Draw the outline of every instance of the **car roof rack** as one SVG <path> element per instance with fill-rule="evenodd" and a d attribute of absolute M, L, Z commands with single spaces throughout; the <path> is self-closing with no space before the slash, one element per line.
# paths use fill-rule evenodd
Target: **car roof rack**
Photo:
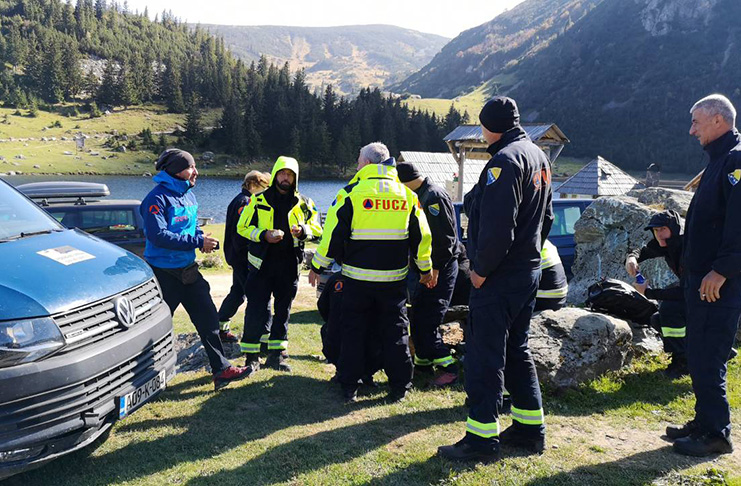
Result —
<path fill-rule="evenodd" d="M 49 199 L 76 199 L 75 205 L 86 205 L 85 198 L 96 198 L 110 196 L 110 191 L 107 185 L 102 183 L 79 182 L 67 181 L 56 181 L 54 182 L 39 182 L 23 184 L 15 188 L 28 197 L 35 200 L 40 200 L 40 205 L 47 206 Z"/>

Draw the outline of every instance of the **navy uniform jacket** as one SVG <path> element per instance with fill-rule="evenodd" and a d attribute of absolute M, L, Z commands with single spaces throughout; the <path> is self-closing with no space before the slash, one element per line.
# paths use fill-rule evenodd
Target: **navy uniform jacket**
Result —
<path fill-rule="evenodd" d="M 231 266 L 248 267 L 247 255 L 250 241 L 237 233 L 237 226 L 242 210 L 247 204 L 251 195 L 248 190 L 243 188 L 241 192 L 231 201 L 227 208 L 225 229 L 224 248 L 224 254 L 227 263 Z"/>
<path fill-rule="evenodd" d="M 428 222 L 432 238 L 432 252 L 431 256 L 433 269 L 442 270 L 450 261 L 457 258 L 459 254 L 457 232 L 456 216 L 451 198 L 444 189 L 432 183 L 426 178 L 420 187 L 416 190 L 419 200 Z"/>
<path fill-rule="evenodd" d="M 501 139 L 487 149 L 492 156 L 482 172 L 476 186 L 468 193 L 464 202 L 466 213 L 469 217 L 468 240 L 468 254 L 472 270 L 484 278 L 514 270 L 536 271 L 540 266 L 542 244 L 549 232 L 553 221 L 551 176 L 549 159 L 542 150 L 533 143 L 522 128 L 518 126 L 503 134 Z"/>
<path fill-rule="evenodd" d="M 710 162 L 705 170 L 687 213 L 684 243 L 684 266 L 690 273 L 704 275 L 713 270 L 729 279 L 739 276 L 741 272 L 741 183 L 741 136 L 735 128 L 718 139 L 704 147 L 710 157 Z"/>

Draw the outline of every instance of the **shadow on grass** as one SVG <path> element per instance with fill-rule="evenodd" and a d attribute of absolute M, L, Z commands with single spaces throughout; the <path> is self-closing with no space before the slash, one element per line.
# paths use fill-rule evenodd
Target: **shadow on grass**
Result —
<path fill-rule="evenodd" d="M 599 389 L 599 380 L 582 386 L 577 389 L 572 389 L 557 393 L 546 390 L 545 395 L 546 404 L 551 412 L 567 416 L 575 416 L 590 415 L 633 405 L 645 404 L 654 407 L 666 406 L 678 398 L 692 392 L 692 388 L 688 378 L 680 380 L 671 380 L 665 377 L 660 370 L 646 371 L 624 375 L 605 391 Z"/>
<path fill-rule="evenodd" d="M 637 453 L 614 461 L 582 466 L 577 467 L 554 475 L 534 479 L 524 484 L 524 486 L 582 485 L 604 485 L 608 486 L 638 485 L 649 484 L 677 469 L 683 469 L 705 462 L 709 462 L 713 458 L 695 458 L 679 455 L 671 451 L 671 446 L 661 447 L 662 448 Z"/>
<path fill-rule="evenodd" d="M 89 486 L 110 484 L 114 479 L 118 483 L 136 480 L 178 466 L 209 458 L 291 427 L 321 423 L 376 404 L 378 400 L 364 400 L 352 407 L 345 406 L 339 399 L 339 391 L 322 380 L 292 375 L 279 375 L 267 380 L 230 388 L 218 393 L 210 392 L 210 397 L 183 415 L 149 419 L 138 421 L 135 415 L 117 427 L 110 441 L 127 441 L 122 447 L 94 457 L 88 456 L 90 451 L 82 450 L 37 470 L 13 477 L 3 484 L 26 486 L 30 484 L 59 485 L 82 484 Z M 181 402 L 180 394 L 195 394 L 189 388 L 202 385 L 210 377 L 199 377 L 173 386 L 163 394 L 161 407 L 173 406 L 167 402 Z M 134 433 L 146 433 L 143 437 L 124 437 Z M 231 481 L 223 484 L 242 484 L 242 481 Z"/>
<path fill-rule="evenodd" d="M 187 486 L 198 486 L 236 484 L 271 484 L 287 482 L 302 474 L 309 473 L 334 464 L 349 462 L 399 438 L 435 425 L 460 421 L 461 406 L 419 412 L 411 410 L 407 413 L 381 418 L 313 434 L 269 449 L 236 469 L 224 470 L 206 477 L 198 477 L 187 482 Z M 342 481 L 342 478 L 325 478 L 326 484 Z"/>
<path fill-rule="evenodd" d="M 292 312 L 289 319 L 290 324 L 306 325 L 307 324 L 320 326 L 323 322 L 321 316 L 317 310 L 301 310 L 303 311 Z"/>

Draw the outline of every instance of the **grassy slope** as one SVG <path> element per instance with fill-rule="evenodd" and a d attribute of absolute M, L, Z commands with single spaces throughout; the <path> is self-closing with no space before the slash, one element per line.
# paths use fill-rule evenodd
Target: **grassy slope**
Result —
<path fill-rule="evenodd" d="M 149 150 L 131 151 L 124 153 L 115 152 L 103 146 L 107 137 L 115 131 L 130 137 L 149 127 L 153 132 L 171 131 L 177 125 L 184 126 L 185 115 L 167 113 L 162 106 L 144 106 L 121 110 L 100 118 L 90 119 L 85 115 L 68 117 L 40 110 L 37 118 L 26 117 L 26 110 L 21 111 L 23 115 L 15 115 L 16 109 L 0 108 L 0 154 L 5 160 L 0 162 L 0 173 L 16 172 L 20 171 L 26 174 L 84 173 L 107 174 L 140 175 L 145 172 L 152 172 L 156 155 Z M 77 153 L 73 137 L 80 132 L 89 136 L 84 151 Z M 214 126 L 220 115 L 218 109 L 204 113 L 203 126 Z M 229 171 L 220 166 L 204 170 L 208 175 L 229 175 Z M 57 120 L 61 123 L 62 128 L 51 128 Z M 42 136 L 50 139 L 54 137 L 57 141 L 41 141 Z M 168 143 L 176 143 L 175 138 L 167 136 Z M 25 159 L 16 159 L 16 155 L 22 155 Z M 62 137 L 70 139 L 63 142 Z M 4 141 L 13 138 L 12 142 Z M 65 151 L 73 154 L 65 155 Z"/>
<path fill-rule="evenodd" d="M 450 390 L 417 389 L 404 404 L 383 405 L 384 387 L 362 396 L 359 405 L 345 406 L 339 403 L 336 387 L 328 383 L 334 368 L 320 360 L 319 316 L 315 309 L 315 295 L 304 279 L 292 313 L 290 333 L 293 374 L 286 375 L 267 370 L 218 394 L 213 392 L 209 376 L 205 372 L 178 374 L 162 397 L 116 425 L 110 439 L 95 450 L 80 452 L 37 470 L 7 481 L 7 485 L 160 485 L 177 483 L 193 486 L 247 484 L 327 485 L 332 484 L 403 485 L 431 484 L 460 485 L 596 485 L 659 484 L 664 485 L 741 484 L 740 452 L 711 461 L 680 457 L 670 452 L 669 445 L 657 439 L 667 423 L 690 419 L 693 401 L 689 378 L 670 382 L 661 376 L 666 357 L 639 360 L 624 372 L 611 374 L 575 390 L 559 394 L 545 392 L 550 447 L 543 456 L 524 456 L 506 449 L 503 460 L 493 465 L 459 466 L 433 456 L 437 446 L 459 439 L 463 431 L 465 393 L 460 386 Z M 736 359 L 729 372 L 729 391 L 735 424 L 741 423 L 741 360 Z M 193 327 L 180 310 L 175 317 L 176 332 L 193 332 Z M 223 233 L 223 225 L 208 227 L 219 238 Z M 510 424 L 510 417 L 502 418 L 502 428 Z M 233 321 L 242 322 L 242 311 Z"/>

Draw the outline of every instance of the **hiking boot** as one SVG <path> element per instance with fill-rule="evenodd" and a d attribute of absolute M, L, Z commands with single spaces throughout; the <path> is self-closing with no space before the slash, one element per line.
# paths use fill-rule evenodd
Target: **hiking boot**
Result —
<path fill-rule="evenodd" d="M 529 433 L 514 425 L 512 425 L 499 434 L 499 440 L 502 445 L 515 447 L 525 449 L 531 452 L 541 454 L 545 451 L 545 435 Z"/>
<path fill-rule="evenodd" d="M 404 388 L 392 388 L 388 395 L 387 395 L 385 399 L 386 403 L 396 403 L 404 401 L 406 397 L 408 389 Z"/>
<path fill-rule="evenodd" d="M 259 355 L 252 353 L 246 355 L 245 364 L 245 368 L 249 368 L 252 373 L 259 371 L 260 367 Z"/>
<path fill-rule="evenodd" d="M 686 358 L 682 358 L 674 356 L 666 370 L 664 370 L 664 375 L 672 380 L 680 378 L 689 374 Z"/>
<path fill-rule="evenodd" d="M 219 337 L 221 342 L 224 343 L 237 343 L 239 340 L 237 336 L 229 331 L 230 330 L 221 330 L 223 331 L 219 331 Z"/>
<path fill-rule="evenodd" d="M 438 447 L 438 455 L 453 461 L 462 461 L 493 462 L 499 460 L 499 449 L 498 444 L 494 443 L 487 446 L 474 444 L 471 440 L 466 437 L 452 445 Z"/>
<path fill-rule="evenodd" d="M 357 403 L 357 387 L 345 385 L 342 385 L 342 394 L 343 402 L 346 404 Z"/>
<path fill-rule="evenodd" d="M 365 377 L 361 378 L 361 386 L 365 388 L 378 388 L 378 384 L 374 381 L 373 375 L 366 375 Z"/>
<path fill-rule="evenodd" d="M 446 371 L 442 371 L 435 378 L 431 383 L 433 387 L 445 387 L 450 386 L 456 383 L 458 379 L 458 374 L 456 373 Z"/>
<path fill-rule="evenodd" d="M 268 356 L 265 362 L 264 367 L 273 369 L 284 372 L 291 373 L 291 367 L 287 362 L 288 356 L 285 351 L 271 351 Z"/>
<path fill-rule="evenodd" d="M 667 426 L 666 431 L 666 435 L 669 439 L 674 440 L 690 436 L 692 434 L 698 430 L 698 424 L 693 420 L 692 420 L 683 425 L 671 425 Z"/>
<path fill-rule="evenodd" d="M 249 377 L 252 372 L 251 368 L 231 366 L 213 375 L 214 389 L 217 391 L 225 387 L 232 382 L 240 380 Z"/>
<path fill-rule="evenodd" d="M 732 453 L 734 449 L 733 445 L 730 439 L 717 435 L 712 435 L 707 433 L 703 434 L 699 434 L 695 433 L 687 437 L 681 438 L 676 440 L 673 445 L 674 451 L 680 454 L 698 457 L 703 457 L 715 454 L 723 454 Z"/>

